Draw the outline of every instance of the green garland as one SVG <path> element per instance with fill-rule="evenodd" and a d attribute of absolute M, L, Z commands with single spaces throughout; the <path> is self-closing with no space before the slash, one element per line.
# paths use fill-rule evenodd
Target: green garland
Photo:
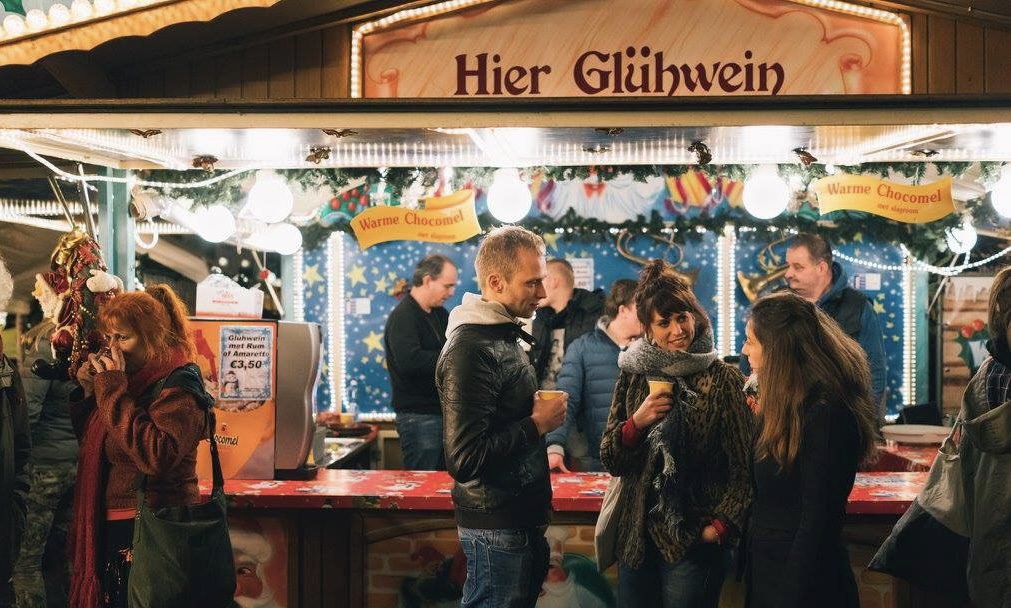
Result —
<path fill-rule="evenodd" d="M 853 242 L 868 234 L 881 241 L 905 244 L 916 257 L 932 263 L 940 263 L 949 257 L 944 231 L 961 223 L 962 215 L 955 214 L 928 224 L 905 224 L 871 214 L 843 211 L 822 215 L 807 202 L 803 202 L 797 212 L 768 221 L 755 218 L 742 209 L 730 208 L 692 218 L 681 216 L 665 220 L 657 213 L 615 224 L 576 215 L 572 209 L 559 219 L 540 216 L 524 220 L 521 225 L 540 233 L 560 233 L 562 239 L 610 239 L 621 229 L 652 233 L 673 229 L 686 241 L 697 241 L 706 233 L 722 234 L 728 224 L 771 236 L 784 228 L 818 232 L 838 243 Z M 438 169 L 393 167 L 381 171 L 376 168 L 316 169 L 280 170 L 280 174 L 303 189 L 328 191 L 336 197 L 359 178 L 372 185 L 384 180 L 391 192 L 402 193 L 418 180 L 427 188 L 435 184 L 439 177 Z M 582 180 L 595 175 L 605 182 L 627 174 L 640 183 L 656 177 L 678 177 L 698 168 L 711 176 L 721 176 L 738 181 L 746 179 L 753 165 L 600 165 L 596 166 L 547 166 L 528 168 L 527 173 L 555 181 Z M 806 190 L 811 182 L 836 172 L 875 175 L 886 178 L 893 174 L 901 175 L 917 184 L 925 177 L 929 165 L 933 165 L 939 175 L 962 177 L 972 164 L 965 162 L 867 163 L 855 166 L 837 166 L 833 173 L 822 163 L 778 165 L 779 173 L 785 178 L 799 181 Z M 253 174 L 246 172 L 201 189 L 161 189 L 166 196 L 192 199 L 196 205 L 224 204 L 234 209 L 239 206 Z M 350 222 L 342 221 L 329 226 L 316 223 L 302 228 L 304 241 L 307 247 L 319 246 L 333 231 L 352 233 Z M 146 180 L 169 182 L 195 182 L 224 172 L 189 171 L 179 172 L 158 170 L 141 175 Z M 994 224 L 998 218 L 985 196 L 965 203 L 964 212 L 978 225 Z M 456 168 L 454 179 L 459 183 L 488 187 L 493 178 L 494 167 Z M 988 187 L 999 177 L 1001 162 L 981 162 L 979 181 Z M 479 217 L 481 225 L 489 229 L 502 223 L 486 213 Z"/>

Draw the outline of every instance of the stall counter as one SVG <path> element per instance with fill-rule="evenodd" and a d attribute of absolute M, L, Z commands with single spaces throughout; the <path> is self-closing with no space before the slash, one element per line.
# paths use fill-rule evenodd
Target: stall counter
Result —
<path fill-rule="evenodd" d="M 406 605 L 436 605 L 446 589 L 458 590 L 463 572 L 451 497 L 452 480 L 447 473 L 380 470 L 320 470 L 317 478 L 311 481 L 231 480 L 225 483 L 237 565 L 263 558 L 270 562 L 256 565 L 255 573 L 266 573 L 251 584 L 241 584 L 236 598 L 252 605 L 271 594 L 278 608 L 395 608 Z M 864 605 L 897 608 L 919 606 L 923 598 L 899 580 L 866 571 L 866 563 L 926 481 L 926 472 L 860 472 L 857 476 L 848 504 L 843 539 L 848 547 Z M 595 575 L 593 535 L 595 521 L 610 478 L 606 473 L 552 474 L 554 516 L 547 534 L 573 575 L 595 577 L 595 588 L 612 588 L 616 578 L 614 569 Z M 728 580 L 720 607 L 726 608 L 743 606 L 743 587 Z M 255 570 L 243 566 L 243 576 Z M 600 605 L 613 606 L 613 597 Z M 210 489 L 206 483 L 201 485 L 205 495 Z"/>
<path fill-rule="evenodd" d="M 279 481 L 229 480 L 224 486 L 232 507 L 259 509 L 355 509 L 453 511 L 451 495 L 452 480 L 446 472 L 345 470 L 321 470 L 314 481 Z M 927 478 L 925 472 L 858 472 L 847 508 L 848 515 L 901 515 L 918 493 Z M 606 473 L 574 473 L 570 474 L 552 474 L 553 507 L 556 512 L 598 512 L 610 478 Z M 201 486 L 205 494 L 210 492 L 206 483 Z"/>

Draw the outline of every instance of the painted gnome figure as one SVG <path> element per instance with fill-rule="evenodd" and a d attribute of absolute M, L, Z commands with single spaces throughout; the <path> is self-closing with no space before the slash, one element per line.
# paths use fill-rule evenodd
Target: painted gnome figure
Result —
<path fill-rule="evenodd" d="M 108 273 L 98 244 L 92 237 L 76 227 L 61 237 L 51 256 L 51 272 L 37 274 L 33 294 L 39 301 L 45 317 L 56 325 L 51 340 L 55 364 L 40 359 L 32 364 L 32 372 L 44 379 L 72 379 L 89 354 L 99 352 L 105 345 L 105 338 L 96 330 L 97 308 L 123 290 L 123 280 Z"/>

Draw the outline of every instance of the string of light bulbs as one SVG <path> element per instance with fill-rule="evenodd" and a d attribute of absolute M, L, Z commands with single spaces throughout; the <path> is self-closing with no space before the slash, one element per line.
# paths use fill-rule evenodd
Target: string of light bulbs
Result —
<path fill-rule="evenodd" d="M 103 182 L 127 184 L 169 189 L 192 189 L 206 187 L 231 178 L 237 175 L 256 170 L 254 167 L 236 168 L 225 173 L 201 181 L 177 183 L 151 181 L 139 179 L 133 176 L 127 177 L 108 176 L 93 174 L 85 174 L 79 175 L 67 172 L 55 165 L 20 142 L 13 144 L 19 149 L 54 173 L 59 179 L 76 182 Z"/>
<path fill-rule="evenodd" d="M 965 263 L 961 265 L 944 267 L 933 265 L 913 257 L 904 244 L 900 244 L 901 252 L 909 260 L 908 265 L 918 270 L 942 276 L 953 276 L 988 264 L 1002 257 L 1011 253 L 1011 245 L 999 252 L 985 258 L 969 263 Z M 834 256 L 853 264 L 881 271 L 902 271 L 908 268 L 906 264 L 890 265 L 864 260 L 838 252 L 833 252 Z"/>

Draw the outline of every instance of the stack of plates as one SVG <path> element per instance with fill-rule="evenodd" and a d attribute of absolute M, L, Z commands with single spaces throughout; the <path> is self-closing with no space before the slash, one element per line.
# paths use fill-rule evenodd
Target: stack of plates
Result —
<path fill-rule="evenodd" d="M 919 445 L 940 445 L 950 432 L 951 428 L 943 426 L 906 424 L 884 426 L 881 430 L 885 438 L 902 444 Z"/>

